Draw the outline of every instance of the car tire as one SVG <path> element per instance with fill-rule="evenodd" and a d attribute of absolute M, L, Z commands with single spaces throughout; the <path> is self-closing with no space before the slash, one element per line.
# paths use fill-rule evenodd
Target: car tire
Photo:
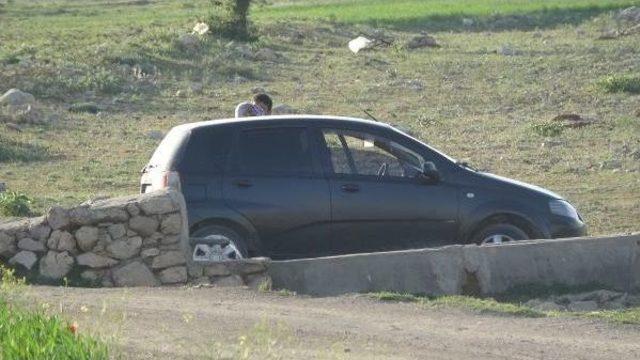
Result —
<path fill-rule="evenodd" d="M 494 244 L 522 240 L 528 240 L 529 238 L 528 234 L 523 230 L 515 225 L 504 223 L 499 223 L 497 224 L 492 224 L 485 227 L 476 233 L 472 238 L 472 242 L 479 245 Z"/>
<path fill-rule="evenodd" d="M 245 239 L 234 230 L 228 227 L 220 225 L 208 225 L 194 231 L 191 235 L 191 238 L 201 238 L 205 240 L 209 239 L 209 241 L 203 241 L 203 243 L 211 244 L 212 243 L 221 243 L 220 246 L 224 260 L 235 260 L 249 257 L 248 256 L 247 245 Z"/>

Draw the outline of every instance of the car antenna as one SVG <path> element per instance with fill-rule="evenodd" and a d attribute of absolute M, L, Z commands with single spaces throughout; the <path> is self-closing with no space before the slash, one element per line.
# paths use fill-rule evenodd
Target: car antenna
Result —
<path fill-rule="evenodd" d="M 363 112 L 373 120 L 377 122 L 381 122 L 369 112 L 368 109 L 362 109 Z"/>

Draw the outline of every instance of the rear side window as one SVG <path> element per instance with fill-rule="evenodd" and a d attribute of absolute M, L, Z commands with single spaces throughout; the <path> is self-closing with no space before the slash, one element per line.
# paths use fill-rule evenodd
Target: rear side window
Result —
<path fill-rule="evenodd" d="M 259 129 L 242 131 L 239 136 L 236 154 L 233 163 L 233 169 L 238 173 L 244 174 L 265 175 L 309 175 L 313 174 L 312 151 L 306 129 L 302 128 L 273 128 L 271 129 Z"/>
<path fill-rule="evenodd" d="M 160 170 L 164 171 L 169 170 L 173 167 L 188 136 L 188 131 L 178 127 L 172 129 L 163 139 L 153 154 L 147 166 L 147 170 Z"/>
<path fill-rule="evenodd" d="M 178 168 L 180 172 L 191 174 L 221 174 L 225 166 L 226 159 L 230 151 L 232 139 L 232 130 L 228 128 L 214 126 L 206 128 L 198 128 L 193 130 L 190 136 Z"/>

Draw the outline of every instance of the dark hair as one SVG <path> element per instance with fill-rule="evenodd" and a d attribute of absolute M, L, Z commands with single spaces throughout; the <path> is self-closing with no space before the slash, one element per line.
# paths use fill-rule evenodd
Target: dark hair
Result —
<path fill-rule="evenodd" d="M 260 102 L 266 105 L 269 111 L 273 110 L 272 109 L 272 104 L 273 106 L 272 100 L 268 95 L 263 93 L 259 93 L 259 94 L 254 95 L 253 100 L 254 104 L 256 102 Z"/>

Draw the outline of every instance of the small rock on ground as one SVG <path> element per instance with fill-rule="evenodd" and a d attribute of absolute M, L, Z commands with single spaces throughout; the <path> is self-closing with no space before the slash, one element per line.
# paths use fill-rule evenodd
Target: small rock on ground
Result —
<path fill-rule="evenodd" d="M 415 49 L 429 47 L 440 47 L 440 46 L 434 37 L 427 34 L 422 34 L 414 37 L 408 41 L 405 45 L 406 48 L 411 49 Z"/>
<path fill-rule="evenodd" d="M 11 105 L 16 106 L 27 105 L 31 105 L 35 102 L 35 98 L 32 94 L 22 91 L 18 89 L 10 89 L 1 96 L 0 97 L 0 105 Z"/>

